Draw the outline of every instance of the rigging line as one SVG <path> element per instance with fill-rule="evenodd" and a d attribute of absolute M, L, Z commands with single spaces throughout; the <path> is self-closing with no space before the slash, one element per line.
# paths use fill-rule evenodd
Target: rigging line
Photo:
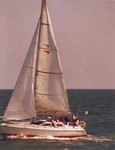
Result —
<path fill-rule="evenodd" d="M 80 111 L 81 105 L 81 104 L 80 102 L 77 113 L 77 118 L 78 116 Z"/>
<path fill-rule="evenodd" d="M 62 74 L 62 72 L 57 73 L 59 72 L 48 72 L 37 70 L 37 72 L 38 72 L 46 74 Z"/>

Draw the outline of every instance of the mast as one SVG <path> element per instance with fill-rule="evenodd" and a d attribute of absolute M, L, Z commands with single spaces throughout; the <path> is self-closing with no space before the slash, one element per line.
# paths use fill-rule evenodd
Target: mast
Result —
<path fill-rule="evenodd" d="M 34 99 L 35 101 L 35 97 L 36 83 L 35 85 L 36 79 L 36 72 L 38 63 L 39 51 L 40 40 L 38 39 L 40 39 L 41 31 L 41 25 L 42 15 L 42 11 L 44 7 L 46 4 L 46 0 L 42 0 L 41 9 L 39 20 L 39 29 L 37 43 L 38 41 L 37 47 L 36 56 L 35 69 L 34 77 L 35 75 L 34 79 L 35 77 L 34 82 Z"/>

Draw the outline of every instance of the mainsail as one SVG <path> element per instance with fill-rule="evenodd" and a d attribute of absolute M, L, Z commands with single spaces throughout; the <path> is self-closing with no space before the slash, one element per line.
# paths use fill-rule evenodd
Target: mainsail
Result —
<path fill-rule="evenodd" d="M 36 39 L 37 41 L 38 28 L 38 24 L 37 26 L 31 43 L 25 60 L 20 73 L 17 81 L 15 86 L 11 97 L 5 112 L 4 117 L 5 119 L 12 120 L 17 120 L 30 118 L 36 115 L 35 108 L 35 106 L 33 98 L 33 84 L 34 80 L 33 73 L 35 53 L 35 50 L 37 42 Z"/>
<path fill-rule="evenodd" d="M 9 119 L 13 119 L 17 120 L 26 119 L 33 117 L 40 113 L 65 113 L 70 112 L 66 90 L 64 84 L 63 76 L 59 58 L 53 32 L 51 23 L 46 2 L 45 0 L 42 0 L 41 14 L 39 22 L 39 31 L 37 27 L 26 58 L 20 74 L 15 87 L 9 103 L 5 112 L 4 117 L 5 118 L 9 120 Z"/>

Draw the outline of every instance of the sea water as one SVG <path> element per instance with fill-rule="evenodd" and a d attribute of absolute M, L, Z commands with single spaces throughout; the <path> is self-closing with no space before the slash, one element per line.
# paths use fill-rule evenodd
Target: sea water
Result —
<path fill-rule="evenodd" d="M 71 139 L 67 138 L 66 139 L 62 138 L 58 139 L 51 136 L 47 137 L 43 137 L 39 138 L 39 137 L 30 138 L 30 139 L 26 137 L 12 137 L 12 140 L 10 139 L 5 140 L 0 137 L 0 150 L 52 150 L 115 150 L 115 90 L 80 90 L 70 89 L 68 90 L 67 90 L 69 98 L 70 106 L 71 109 L 74 114 L 78 114 L 79 119 L 83 119 L 84 113 L 86 110 L 90 113 L 87 115 L 87 119 L 86 121 L 87 125 L 86 129 L 88 134 L 88 138 L 75 138 Z M 11 95 L 12 91 L 13 90 L 0 90 L 0 115 L 2 116 L 4 112 Z"/>

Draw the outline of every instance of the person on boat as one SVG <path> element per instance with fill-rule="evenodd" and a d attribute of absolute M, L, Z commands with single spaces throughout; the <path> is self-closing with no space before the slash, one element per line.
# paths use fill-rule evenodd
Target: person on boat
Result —
<path fill-rule="evenodd" d="M 77 116 L 73 115 L 72 114 L 72 119 L 71 117 L 72 122 L 76 122 L 77 120 Z"/>
<path fill-rule="evenodd" d="M 54 121 L 51 117 L 47 117 L 47 121 L 51 122 L 54 127 L 57 127 L 56 122 L 57 121 Z"/>
<path fill-rule="evenodd" d="M 52 118 L 48 116 L 46 119 L 47 121 L 51 121 L 52 119 Z"/>
<path fill-rule="evenodd" d="M 31 120 L 31 124 L 36 124 L 36 117 L 33 117 Z"/>
<path fill-rule="evenodd" d="M 62 115 L 61 117 L 56 119 L 57 122 L 60 122 L 65 123 L 65 121 Z"/>
<path fill-rule="evenodd" d="M 71 118 L 70 119 L 70 114 L 68 114 L 68 115 L 64 117 L 64 118 L 66 125 L 68 125 L 69 126 Z"/>
<path fill-rule="evenodd" d="M 77 116 L 73 115 L 72 114 L 72 119 L 73 125 L 78 126 L 79 125 L 79 121 Z"/>

